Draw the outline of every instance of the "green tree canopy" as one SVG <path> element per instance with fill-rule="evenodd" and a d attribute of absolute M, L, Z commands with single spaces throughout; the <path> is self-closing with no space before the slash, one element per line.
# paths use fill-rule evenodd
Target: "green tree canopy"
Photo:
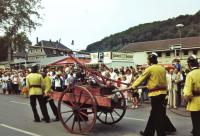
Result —
<path fill-rule="evenodd" d="M 139 26 L 132 27 L 125 31 L 119 33 L 113 34 L 87 46 L 86 51 L 88 52 L 109 51 L 115 51 L 119 50 L 125 46 L 130 43 L 136 42 L 140 42 L 158 40 L 169 39 L 178 38 L 180 33 L 179 34 L 179 29 L 175 26 L 178 24 L 183 24 L 184 26 L 181 30 L 182 37 L 200 36 L 200 11 L 193 15 L 181 15 L 175 18 L 171 18 L 163 21 L 158 21 L 150 23 L 143 24 L 137 25 Z"/>
<path fill-rule="evenodd" d="M 12 36 L 16 34 L 20 30 L 29 31 L 29 33 L 32 29 L 36 29 L 36 28 L 39 24 L 38 20 L 42 18 L 38 12 L 41 8 L 42 10 L 41 4 L 41 0 L 0 0 L 0 27 L 1 31 L 5 31 L 3 32 L 8 36 Z"/>

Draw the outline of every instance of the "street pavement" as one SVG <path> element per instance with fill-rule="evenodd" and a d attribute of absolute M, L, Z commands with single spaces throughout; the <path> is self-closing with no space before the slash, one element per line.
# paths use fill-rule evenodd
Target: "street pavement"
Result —
<path fill-rule="evenodd" d="M 60 122 L 55 122 L 47 123 L 43 122 L 37 123 L 33 122 L 33 116 L 31 108 L 29 103 L 29 99 L 19 95 L 2 95 L 1 93 L 0 98 L 0 136 L 70 136 L 73 134 L 68 133 L 64 128 Z M 118 123 L 114 125 L 107 125 L 101 124 L 98 120 L 92 130 L 88 135 L 91 136 L 139 136 L 139 132 L 145 128 L 150 111 L 150 104 L 143 104 L 137 109 L 128 109 L 123 119 Z M 192 126 L 190 117 L 183 117 L 168 111 L 167 113 L 170 119 L 177 129 L 177 136 L 190 136 L 190 131 L 192 130 Z M 51 118 L 55 118 L 54 117 L 51 111 L 50 107 L 48 107 L 50 116 Z M 185 112 L 182 109 L 181 112 Z M 41 113 L 40 110 L 37 112 Z M 42 118 L 41 114 L 40 115 Z"/>

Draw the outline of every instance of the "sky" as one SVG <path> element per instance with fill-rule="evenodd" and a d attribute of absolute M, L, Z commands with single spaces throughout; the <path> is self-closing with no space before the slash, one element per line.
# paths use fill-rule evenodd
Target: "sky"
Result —
<path fill-rule="evenodd" d="M 50 40 L 55 41 L 61 39 L 61 43 L 73 50 L 81 50 L 86 49 L 87 45 L 99 41 L 103 38 L 119 32 L 124 31 L 131 27 L 136 26 L 140 24 L 147 23 L 155 21 L 160 21 L 179 16 L 179 15 L 194 14 L 200 10 L 200 0 L 43 0 L 41 5 L 45 8 L 38 12 L 43 16 L 43 20 L 39 22 L 43 25 L 39 27 L 36 30 L 29 34 L 29 37 L 33 44 L 37 43 L 36 42 L 36 36 L 41 40 Z M 74 45 L 71 45 L 72 40 L 74 40 Z"/>

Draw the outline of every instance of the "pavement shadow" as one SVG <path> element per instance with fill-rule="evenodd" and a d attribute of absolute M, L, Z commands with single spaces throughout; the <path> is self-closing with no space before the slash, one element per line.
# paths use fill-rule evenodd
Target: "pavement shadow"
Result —
<path fill-rule="evenodd" d="M 137 131 L 138 130 L 134 130 L 134 126 L 131 130 L 129 126 L 128 128 L 127 125 L 123 126 L 123 124 L 107 125 L 99 123 L 96 123 L 92 130 L 88 135 L 89 136 L 100 136 L 104 135 L 105 136 L 138 136 Z"/>

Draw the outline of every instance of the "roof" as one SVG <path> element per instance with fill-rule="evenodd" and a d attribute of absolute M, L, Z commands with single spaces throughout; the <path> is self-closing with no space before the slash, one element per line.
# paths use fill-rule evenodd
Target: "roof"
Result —
<path fill-rule="evenodd" d="M 49 57 L 36 60 L 38 61 L 37 65 L 38 64 L 41 66 L 45 66 L 58 61 L 63 59 L 67 57 L 65 56 L 60 56 L 56 57 Z"/>
<path fill-rule="evenodd" d="M 45 48 L 55 48 L 53 49 L 57 48 L 55 49 L 68 50 L 72 50 L 66 47 L 66 46 L 61 43 L 57 41 L 58 42 L 51 41 L 47 41 L 43 40 L 39 42 L 34 46 L 38 47 L 37 46 Z"/>
<path fill-rule="evenodd" d="M 75 64 L 76 63 L 73 59 L 69 57 L 65 57 L 65 58 L 58 61 L 50 64 L 49 66 L 56 66 L 61 65 L 59 66 L 63 65 L 70 64 Z M 75 58 L 77 61 L 84 65 L 85 64 L 90 62 L 90 59 L 76 58 Z"/>
<path fill-rule="evenodd" d="M 177 38 L 175 39 L 160 40 L 154 41 L 141 42 L 131 43 L 124 47 L 119 51 L 124 52 L 132 52 L 149 51 L 154 51 L 165 50 L 169 50 L 169 46 L 171 45 L 175 45 L 179 44 L 180 46 L 180 38 Z M 194 48 L 200 48 L 200 37 L 187 37 L 185 38 L 181 38 L 181 47 L 182 45 L 181 49 Z"/>

